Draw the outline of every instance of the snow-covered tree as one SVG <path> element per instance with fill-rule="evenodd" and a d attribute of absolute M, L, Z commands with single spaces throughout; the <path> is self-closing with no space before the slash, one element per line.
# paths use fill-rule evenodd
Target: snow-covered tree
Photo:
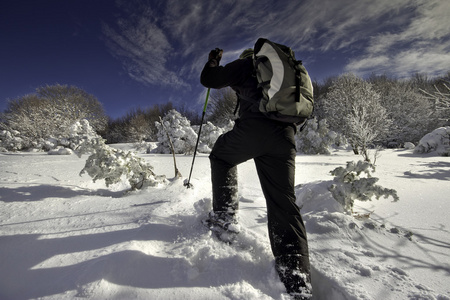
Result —
<path fill-rule="evenodd" d="M 129 120 L 128 125 L 125 130 L 126 130 L 126 135 L 129 142 L 139 142 L 148 141 L 153 134 L 152 127 L 149 120 L 145 114 L 138 114 Z"/>
<path fill-rule="evenodd" d="M 380 103 L 380 95 L 373 89 L 371 84 L 352 74 L 346 74 L 337 78 L 333 83 L 329 91 L 325 97 L 325 111 L 330 128 L 345 135 L 350 143 L 355 153 L 361 153 L 366 160 L 370 160 L 368 152 L 369 147 L 374 141 L 382 139 L 388 130 L 391 123 L 388 117 L 386 110 Z"/>
<path fill-rule="evenodd" d="M 208 120 L 220 127 L 224 127 L 228 125 L 230 121 L 234 121 L 235 117 L 234 112 L 237 102 L 237 97 L 235 92 L 230 88 L 225 88 L 223 89 L 215 90 L 211 93 L 209 102 L 208 107 L 207 116 Z"/>
<path fill-rule="evenodd" d="M 421 91 L 425 94 L 434 102 L 435 111 L 441 122 L 446 125 L 450 123 L 450 88 L 448 82 L 444 82 L 441 84 L 443 87 L 441 91 L 436 85 L 434 93 L 430 93 L 423 90 Z"/>
<path fill-rule="evenodd" d="M 445 156 L 450 156 L 450 126 L 445 127 L 440 127 L 429 133 L 424 136 L 414 150 L 415 153 L 427 153 L 435 151 L 438 155 Z"/>
<path fill-rule="evenodd" d="M 357 163 L 353 162 L 348 162 L 346 167 L 338 167 L 330 172 L 334 177 L 333 183 L 329 188 L 335 200 L 339 202 L 347 212 L 353 212 L 354 200 L 369 201 L 374 197 L 378 199 L 383 196 L 385 198 L 392 197 L 395 201 L 399 200 L 397 193 L 394 189 L 389 189 L 376 185 L 379 179 L 371 176 L 371 169 L 374 171 L 373 165 L 366 161 L 358 161 Z"/>
<path fill-rule="evenodd" d="M 158 121 L 160 116 L 164 116 L 167 112 L 173 109 L 173 104 L 170 102 L 163 104 L 156 104 L 150 107 L 144 108 L 139 107 L 131 109 L 122 117 L 109 121 L 107 129 L 101 135 L 106 138 L 108 143 L 140 143 L 144 141 L 156 141 L 157 139 L 156 135 L 157 131 L 155 124 L 156 121 Z"/>
<path fill-rule="evenodd" d="M 157 133 L 157 137 L 159 144 L 155 151 L 159 153 L 171 153 L 171 148 L 169 138 L 171 139 L 176 154 L 180 154 L 184 153 L 188 154 L 193 153 L 197 138 L 197 133 L 192 129 L 188 120 L 175 110 L 170 110 L 163 118 L 164 126 L 159 122 L 155 123 L 158 131 Z"/>
<path fill-rule="evenodd" d="M 51 117 L 53 120 L 54 124 L 68 128 L 76 121 L 84 119 L 88 120 L 90 125 L 97 131 L 102 130 L 106 126 L 107 118 L 103 109 L 102 104 L 98 101 L 96 97 L 75 86 L 61 85 L 57 84 L 55 85 L 47 86 L 38 88 L 36 92 L 37 96 L 41 99 L 45 99 L 49 108 L 52 113 Z"/>
<path fill-rule="evenodd" d="M 326 119 L 323 119 L 318 122 L 316 117 L 309 119 L 303 131 L 297 133 L 295 137 L 296 141 L 297 151 L 302 153 L 309 154 L 330 154 L 330 147 L 338 141 L 339 136 L 336 132 L 329 130 Z"/>
<path fill-rule="evenodd" d="M 415 90 L 410 83 L 389 78 L 385 76 L 372 77 L 370 81 L 380 96 L 380 100 L 392 124 L 386 136 L 386 146 L 399 147 L 403 145 L 407 142 L 417 143 L 423 135 L 433 128 L 436 128 L 436 124 L 432 109 L 429 102 L 424 95 Z"/>
<path fill-rule="evenodd" d="M 103 129 L 106 125 L 106 116 L 100 103 L 95 97 L 76 87 L 64 85 L 55 85 L 38 88 L 35 94 L 30 94 L 14 100 L 9 101 L 7 108 L 1 118 L 0 129 L 7 131 L 13 136 L 21 139 L 20 150 L 30 148 L 37 148 L 43 145 L 43 141 L 47 140 L 51 138 L 56 139 L 68 136 L 72 124 L 83 119 L 89 120 L 91 125 L 97 130 Z M 13 147 L 17 148 L 17 144 Z"/>
<path fill-rule="evenodd" d="M 48 110 L 49 106 L 44 99 L 39 98 L 37 95 L 26 95 L 26 96 L 8 102 L 7 110 L 2 115 L 2 121 L 0 124 L 1 129 L 5 131 L 4 138 L 2 138 L 2 146 L 11 151 L 33 148 L 39 145 L 42 145 L 42 141 L 46 138 L 53 136 L 54 127 L 55 127 L 48 115 Z"/>

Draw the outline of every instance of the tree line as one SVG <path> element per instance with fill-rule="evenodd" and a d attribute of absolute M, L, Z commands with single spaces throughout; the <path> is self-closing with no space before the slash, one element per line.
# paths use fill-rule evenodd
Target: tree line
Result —
<path fill-rule="evenodd" d="M 399 147 L 408 142 L 417 143 L 422 136 L 436 128 L 449 124 L 450 108 L 450 72 L 443 76 L 431 79 L 424 75 L 416 74 L 407 80 L 402 80 L 385 76 L 373 76 L 363 79 L 353 74 L 345 74 L 314 83 L 315 109 L 313 117 L 319 120 L 325 120 L 329 129 L 345 136 L 355 152 L 365 151 L 374 145 L 381 145 L 385 147 Z M 95 96 L 89 94 L 78 87 L 65 85 L 53 85 L 38 88 L 36 92 L 8 101 L 7 107 L 0 117 L 0 146 L 7 150 L 21 150 L 33 148 L 44 149 L 46 141 L 50 138 L 57 138 L 70 135 L 70 126 L 76 122 L 84 119 L 88 120 L 94 130 L 110 143 L 156 141 L 158 131 L 156 123 L 171 110 L 175 109 L 189 120 L 193 126 L 201 121 L 200 112 L 193 112 L 185 106 L 175 107 L 172 103 L 156 104 L 150 107 L 129 109 L 121 118 L 112 119 L 107 116 L 102 105 Z M 213 90 L 208 107 L 206 120 L 220 127 L 224 127 L 235 118 L 236 96 L 232 89 Z"/>

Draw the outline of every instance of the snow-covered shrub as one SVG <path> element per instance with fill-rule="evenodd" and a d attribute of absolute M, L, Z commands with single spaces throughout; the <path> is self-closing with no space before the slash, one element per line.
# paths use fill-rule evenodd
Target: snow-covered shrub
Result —
<path fill-rule="evenodd" d="M 66 130 L 66 134 L 58 137 L 36 138 L 31 141 L 25 142 L 20 132 L 16 131 L 10 131 L 4 130 L 0 132 L 0 146 L 10 151 L 19 151 L 25 149 L 41 151 L 43 150 L 49 152 L 48 154 L 54 155 L 59 153 L 66 155 L 73 152 L 69 150 L 77 150 L 78 147 L 87 140 L 98 136 L 94 129 L 91 127 L 89 122 L 85 119 L 77 121 Z M 64 148 L 68 149 L 64 151 L 59 150 Z"/>
<path fill-rule="evenodd" d="M 395 190 L 384 188 L 375 184 L 379 179 L 371 176 L 370 168 L 374 172 L 374 166 L 365 161 L 358 161 L 357 163 L 353 162 L 348 162 L 346 168 L 339 167 L 329 172 L 334 176 L 333 184 L 329 188 L 335 200 L 341 204 L 347 212 L 352 212 L 353 206 L 355 200 L 368 201 L 374 196 L 378 199 L 382 196 L 385 198 L 392 196 L 395 202 L 399 199 Z M 366 177 L 361 177 L 365 174 Z"/>
<path fill-rule="evenodd" d="M 21 150 L 24 146 L 24 141 L 20 136 L 20 132 L 19 132 L 15 130 L 3 130 L 1 131 L 0 132 L 0 148 L 2 148 L 5 150 L 1 152 L 12 151 L 17 151 Z"/>
<path fill-rule="evenodd" d="M 65 148 L 60 146 L 55 149 L 53 149 L 47 152 L 50 155 L 70 155 L 74 152 L 71 149 L 67 148 Z"/>
<path fill-rule="evenodd" d="M 413 150 L 415 147 L 415 145 L 414 144 L 410 142 L 406 142 L 404 145 L 404 148 L 409 150 Z"/>
<path fill-rule="evenodd" d="M 208 121 L 207 123 L 202 126 L 201 136 L 200 138 L 201 144 L 198 149 L 199 152 L 208 153 L 210 152 L 219 136 L 223 133 L 223 129 L 219 127 L 215 126 L 215 125 Z"/>
<path fill-rule="evenodd" d="M 436 129 L 430 133 L 426 134 L 420 141 L 414 150 L 415 153 L 427 153 L 431 152 L 436 151 L 438 155 L 445 156 L 450 156 L 450 126 L 445 127 L 441 127 Z"/>
<path fill-rule="evenodd" d="M 69 138 L 71 146 L 77 150 L 76 152 L 79 157 L 83 154 L 90 153 L 84 168 L 80 171 L 80 176 L 85 173 L 92 177 L 94 182 L 98 180 L 104 179 L 107 186 L 120 182 L 124 179 L 127 179 L 132 189 L 140 189 L 149 186 L 154 186 L 165 181 L 165 176 L 157 176 L 153 171 L 153 167 L 141 158 L 137 157 L 134 153 L 112 148 L 105 144 L 105 140 L 94 132 L 87 120 L 83 120 L 74 124 L 71 129 L 71 138 Z"/>
<path fill-rule="evenodd" d="M 134 153 L 112 148 L 106 145 L 103 140 L 97 140 L 97 144 L 94 144 L 93 153 L 88 158 L 84 167 L 80 173 L 80 175 L 86 173 L 93 178 L 94 182 L 100 179 L 100 180 L 104 179 L 107 186 L 123 181 L 123 178 L 127 179 L 132 189 L 140 189 L 149 186 L 154 186 L 164 182 L 164 176 L 156 176 L 152 169 L 153 169 L 146 161 L 141 158 L 137 157 Z"/>
<path fill-rule="evenodd" d="M 160 153 L 171 153 L 171 150 L 169 138 L 172 141 L 175 153 L 178 154 L 187 153 L 185 154 L 193 153 L 197 139 L 197 135 L 190 125 L 190 121 L 175 110 L 171 110 L 166 114 L 162 120 L 163 124 L 159 122 L 155 122 L 158 131 L 157 133 L 157 137 L 159 144 L 155 152 Z"/>
<path fill-rule="evenodd" d="M 299 131 L 296 135 L 296 141 L 297 151 L 307 154 L 330 154 L 330 148 L 335 142 L 339 135 L 333 131 L 329 130 L 326 119 L 322 119 L 318 123 L 317 118 L 309 119 L 303 131 Z"/>
<path fill-rule="evenodd" d="M 42 140 L 35 145 L 35 149 L 44 149 L 50 155 L 69 155 L 73 153 L 73 151 L 80 151 L 79 147 L 84 144 L 91 139 L 97 138 L 98 136 L 87 120 L 83 119 L 83 120 L 75 122 L 68 130 L 67 137 L 53 138 L 49 138 L 45 140 Z"/>
<path fill-rule="evenodd" d="M 140 141 L 142 142 L 134 143 L 133 142 L 133 146 L 135 150 L 139 153 L 152 153 L 153 151 L 153 150 L 157 148 L 158 144 L 157 142 L 150 142 Z"/>
<path fill-rule="evenodd" d="M 42 146 L 45 151 L 49 151 L 57 148 L 58 144 L 58 140 L 53 138 L 48 138 L 50 139 L 45 140 Z"/>
<path fill-rule="evenodd" d="M 225 133 L 232 130 L 235 124 L 235 121 L 233 120 L 227 120 L 227 121 L 222 128 L 222 132 Z"/>
<path fill-rule="evenodd" d="M 200 141 L 198 146 L 197 151 L 201 153 L 210 153 L 213 147 L 219 136 L 233 129 L 234 121 L 228 120 L 224 126 L 225 127 L 219 127 L 208 121 L 207 123 L 202 126 L 201 135 Z M 200 126 L 193 126 L 193 128 L 197 133 Z"/>
<path fill-rule="evenodd" d="M 100 138 L 100 137 L 90 125 L 90 123 L 85 119 L 74 123 L 70 128 L 69 133 L 69 137 L 61 139 L 60 144 L 69 146 L 71 149 L 76 150 L 81 146 L 86 144 L 89 140 Z"/>

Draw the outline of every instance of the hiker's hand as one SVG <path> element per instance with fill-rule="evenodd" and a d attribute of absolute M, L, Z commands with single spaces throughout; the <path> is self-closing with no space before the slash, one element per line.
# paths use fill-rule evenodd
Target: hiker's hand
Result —
<path fill-rule="evenodd" d="M 209 56 L 208 60 L 210 60 L 214 59 L 219 63 L 222 57 L 223 51 L 222 49 L 217 48 L 213 50 L 212 49 L 210 53 L 209 52 Z"/>

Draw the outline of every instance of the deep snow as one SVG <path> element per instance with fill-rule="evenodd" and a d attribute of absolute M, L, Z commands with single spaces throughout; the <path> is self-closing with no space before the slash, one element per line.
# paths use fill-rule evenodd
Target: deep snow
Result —
<path fill-rule="evenodd" d="M 183 187 L 183 179 L 173 180 L 167 185 L 124 194 L 125 184 L 108 188 L 101 182 L 93 183 L 88 175 L 78 176 L 88 156 L 79 158 L 74 155 L 55 156 L 42 153 L 1 154 L 0 162 L 0 299 L 71 299 L 75 297 L 104 299 L 288 299 L 275 272 L 266 230 L 266 208 L 252 161 L 239 165 L 240 220 L 243 230 L 236 245 L 229 246 L 215 240 L 200 222 L 210 208 L 211 194 L 208 157 L 202 154 L 197 156 L 191 181 L 193 189 Z M 369 202 L 356 202 L 355 211 L 360 214 L 360 219 L 345 214 L 327 189 L 332 179 L 329 171 L 359 157 L 341 149 L 327 156 L 297 155 L 296 176 L 298 204 L 303 206 L 302 211 L 309 238 L 315 299 L 339 300 L 344 299 L 450 299 L 450 222 L 448 215 L 450 208 L 450 158 L 426 154 L 413 154 L 412 150 L 383 150 L 377 161 L 377 170 L 373 175 L 380 178 L 379 185 L 397 190 L 400 200 L 382 199 Z M 159 154 L 139 154 L 153 165 L 157 174 L 165 174 L 169 179 L 174 176 L 172 156 Z M 192 162 L 192 156 L 178 155 L 177 168 L 187 178 Z M 115 145 L 126 149 L 130 145 Z"/>

